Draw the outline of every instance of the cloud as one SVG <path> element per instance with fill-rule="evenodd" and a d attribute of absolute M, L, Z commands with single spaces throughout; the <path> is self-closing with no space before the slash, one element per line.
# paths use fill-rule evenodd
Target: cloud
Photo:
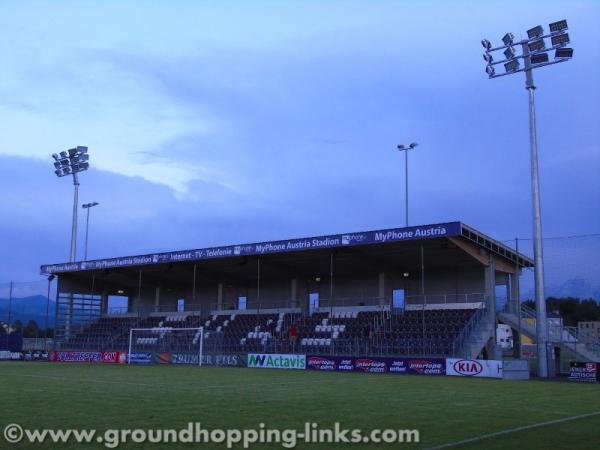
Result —
<path fill-rule="evenodd" d="M 128 176 L 138 176 L 148 181 L 168 186 L 178 195 L 189 194 L 188 184 L 194 180 L 218 183 L 223 186 L 231 186 L 223 172 L 213 165 L 204 163 L 200 151 L 193 160 L 178 159 L 170 145 L 184 135 L 208 136 L 219 131 L 218 119 L 178 101 L 165 93 L 149 73 L 135 72 L 103 60 L 90 59 L 87 54 L 77 54 L 41 67 L 13 66 L 8 81 L 0 91 L 5 100 L 0 105 L 0 120 L 5 131 L 0 136 L 0 155 L 25 156 L 50 162 L 49 154 L 63 150 L 66 146 L 87 145 L 90 149 L 92 167 Z M 22 88 L 25 84 L 28 88 L 26 95 Z M 148 153 L 154 154 L 155 158 L 148 158 Z"/>
<path fill-rule="evenodd" d="M 50 154 L 77 145 L 89 145 L 92 169 L 82 177 L 81 200 L 102 203 L 93 213 L 95 255 L 111 256 L 157 249 L 184 248 L 396 226 L 403 222 L 404 161 L 395 144 L 416 141 L 421 145 L 410 156 L 411 223 L 461 219 L 498 239 L 531 234 L 527 110 L 522 78 L 506 77 L 491 81 L 486 78 L 479 39 L 501 37 L 508 24 L 524 31 L 539 19 L 539 7 L 518 5 L 522 14 L 516 19 L 507 5 L 472 8 L 470 4 L 373 2 L 262 2 L 245 7 L 232 2 L 155 5 L 134 1 L 93 3 L 67 2 L 35 9 L 12 3 L 0 18 L 2 67 L 0 74 L 0 164 L 1 209 L 15 214 L 2 228 L 5 246 L 15 257 L 4 265 L 5 274 L 35 273 L 38 263 L 64 260 L 67 248 L 72 187 L 52 174 Z M 596 206 L 600 188 L 594 172 L 598 148 L 598 65 L 600 52 L 591 11 L 569 5 L 573 40 L 577 34 L 577 55 L 574 61 L 536 72 L 544 231 L 556 235 L 597 231 L 600 213 Z M 544 3 L 551 21 L 563 16 L 563 2 Z"/>

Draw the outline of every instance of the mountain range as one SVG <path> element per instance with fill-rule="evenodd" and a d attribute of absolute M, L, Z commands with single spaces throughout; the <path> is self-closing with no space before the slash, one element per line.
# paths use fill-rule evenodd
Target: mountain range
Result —
<path fill-rule="evenodd" d="M 583 299 L 593 299 L 600 302 L 600 284 L 596 285 L 592 284 L 589 280 L 582 278 L 572 278 L 560 284 L 546 284 L 545 293 L 546 297 L 564 298 L 569 297 Z M 533 280 L 529 280 L 521 283 L 521 300 L 531 299 L 535 298 Z"/>
<path fill-rule="evenodd" d="M 13 299 L 10 306 L 11 323 L 19 319 L 25 326 L 29 320 L 34 320 L 40 328 L 45 328 L 46 318 L 46 309 L 48 305 L 48 319 L 49 327 L 53 327 L 55 319 L 55 300 L 50 300 L 49 304 L 47 297 L 40 295 Z M 0 321 L 7 322 L 9 313 L 9 299 L 0 299 Z"/>

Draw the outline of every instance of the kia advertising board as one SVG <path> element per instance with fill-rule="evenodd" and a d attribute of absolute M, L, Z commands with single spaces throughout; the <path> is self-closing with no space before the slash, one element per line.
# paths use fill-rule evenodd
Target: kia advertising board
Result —
<path fill-rule="evenodd" d="M 302 370 L 306 368 L 306 355 L 286 354 L 265 354 L 249 353 L 247 357 L 247 366 L 251 368 L 262 368 L 285 369 L 298 369 Z"/>
<path fill-rule="evenodd" d="M 503 378 L 503 362 L 496 360 L 482 360 L 460 359 L 448 358 L 446 361 L 446 374 L 453 376 L 487 377 L 490 378 Z"/>

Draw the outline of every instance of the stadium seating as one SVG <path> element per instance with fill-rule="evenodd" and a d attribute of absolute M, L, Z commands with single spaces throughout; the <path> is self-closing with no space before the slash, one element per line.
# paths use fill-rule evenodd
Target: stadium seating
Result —
<path fill-rule="evenodd" d="M 316 312 L 311 315 L 296 313 L 242 314 L 234 312 L 224 312 L 205 317 L 189 313 L 176 313 L 150 316 L 145 318 L 131 317 L 103 317 L 66 342 L 63 347 L 78 350 L 126 350 L 129 342 L 129 329 L 134 328 L 149 328 L 148 332 L 137 336 L 136 345 L 140 348 L 154 348 L 172 329 L 204 327 L 204 351 L 213 353 L 259 352 L 292 352 L 287 333 L 291 324 L 296 324 L 299 331 L 296 352 L 330 355 L 451 355 L 452 343 L 473 314 L 474 309 L 433 309 L 424 311 L 416 310 L 393 313 L 389 311 L 364 311 L 356 310 Z M 183 345 L 193 341 L 193 346 L 199 346 L 199 337 L 193 329 L 188 333 L 177 333 L 177 339 L 162 343 L 166 352 L 178 342 Z"/>

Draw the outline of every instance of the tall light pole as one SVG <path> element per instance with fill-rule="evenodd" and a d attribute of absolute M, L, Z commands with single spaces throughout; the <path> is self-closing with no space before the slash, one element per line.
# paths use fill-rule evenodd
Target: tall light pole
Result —
<path fill-rule="evenodd" d="M 528 91 L 531 171 L 532 208 L 534 241 L 534 256 L 535 266 L 534 270 L 536 309 L 536 335 L 538 355 L 538 375 L 543 378 L 548 378 L 548 352 L 547 343 L 548 339 L 544 279 L 542 233 L 537 141 L 535 103 L 534 92 L 536 88 L 533 81 L 533 69 L 567 61 L 573 57 L 573 48 L 564 47 L 571 41 L 567 32 L 568 27 L 565 19 L 549 24 L 550 34 L 544 34 L 543 26 L 537 26 L 527 31 L 528 38 L 515 43 L 513 33 L 507 33 L 502 39 L 504 45 L 492 48 L 491 42 L 484 38 L 481 42 L 485 50 L 484 59 L 487 63 L 486 71 L 490 79 L 525 71 L 526 79 L 525 87 Z M 504 58 L 495 62 L 491 52 L 503 50 Z M 505 73 L 495 74 L 495 67 L 499 64 L 504 64 Z M 550 62 L 548 52 L 555 50 L 554 60 Z M 513 45 L 521 46 L 522 54 L 518 55 Z M 551 39 L 551 46 L 547 49 L 545 39 Z M 519 67 L 522 58 L 524 67 Z"/>
<path fill-rule="evenodd" d="M 405 225 L 407 228 L 409 224 L 408 213 L 408 198 L 409 200 L 408 193 L 408 150 L 412 150 L 418 146 L 418 143 L 414 142 L 406 146 L 402 144 L 397 145 L 397 150 L 405 152 Z"/>
<path fill-rule="evenodd" d="M 78 173 L 89 169 L 89 162 L 88 148 L 83 146 L 78 146 L 67 151 L 63 151 L 59 154 L 53 153 L 55 173 L 58 177 L 63 177 L 68 175 L 72 175 L 74 188 L 74 197 L 71 234 L 70 262 L 75 261 L 76 257 L 77 218 L 78 200 L 78 190 L 79 186 Z"/>
<path fill-rule="evenodd" d="M 55 275 L 51 274 L 47 279 L 48 280 L 47 297 L 46 314 L 45 319 L 45 323 L 44 346 L 44 350 L 47 351 L 48 334 L 49 320 L 49 308 L 50 302 L 51 282 L 55 279 Z"/>
<path fill-rule="evenodd" d="M 11 333 L 10 332 L 11 326 L 12 300 L 13 288 L 13 283 L 11 280 L 10 284 L 9 293 L 8 313 L 8 330 L 7 334 Z"/>
<path fill-rule="evenodd" d="M 89 222 L 90 213 L 90 209 L 95 206 L 99 205 L 99 203 L 97 202 L 93 202 L 91 203 L 87 203 L 82 205 L 82 208 L 87 210 L 86 228 L 85 239 L 85 244 L 84 261 L 87 261 L 88 247 Z"/>

